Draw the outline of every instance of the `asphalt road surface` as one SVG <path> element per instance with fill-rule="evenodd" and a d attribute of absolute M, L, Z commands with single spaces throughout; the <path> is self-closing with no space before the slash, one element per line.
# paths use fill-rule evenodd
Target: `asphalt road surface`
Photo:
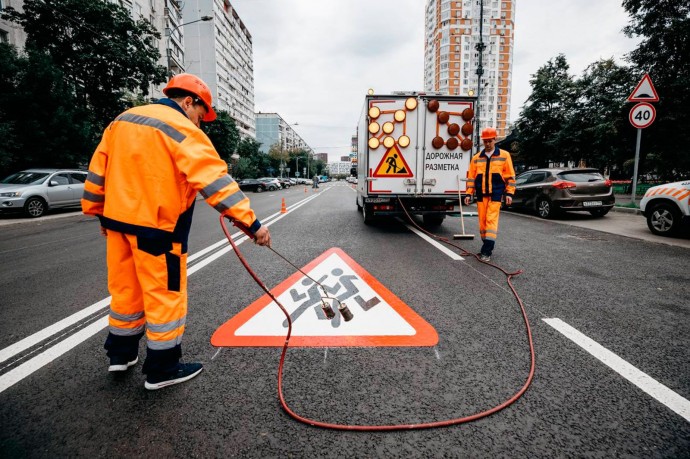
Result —
<path fill-rule="evenodd" d="M 291 419 L 277 401 L 277 374 L 280 346 L 213 347 L 209 340 L 216 330 L 264 295 L 227 247 L 214 210 L 198 200 L 190 239 L 189 308 L 183 350 L 185 360 L 204 362 L 205 372 L 191 381 L 158 391 L 144 390 L 140 363 L 122 376 L 109 375 L 103 343 L 107 332 L 107 293 L 104 244 L 96 219 L 76 214 L 0 226 L 0 457 L 679 457 L 690 457 L 690 293 L 687 238 L 654 242 L 624 235 L 622 228 L 644 226 L 643 217 L 611 214 L 598 221 L 586 215 L 546 221 L 521 213 L 502 212 L 499 237 L 492 261 L 509 272 L 524 271 L 512 280 L 525 305 L 534 340 L 537 369 L 530 388 L 515 403 L 490 416 L 470 423 L 437 429 L 385 432 L 344 432 L 313 427 Z M 531 357 L 521 311 L 501 272 L 451 248 L 439 249 L 399 219 L 365 226 L 355 206 L 355 191 L 344 182 L 322 185 L 317 192 L 299 187 L 273 193 L 249 194 L 258 215 L 271 228 L 273 247 L 299 267 L 308 265 L 330 249 L 337 248 L 432 328 L 438 337 L 435 345 L 332 346 L 315 344 L 288 350 L 284 372 L 284 393 L 289 406 L 300 415 L 320 421 L 350 425 L 412 424 L 458 418 L 481 412 L 507 401 L 526 383 Z M 252 267 L 270 288 L 281 285 L 297 271 L 267 249 L 246 242 L 239 247 Z M 332 325 L 333 335 L 372 326 L 386 329 L 394 320 L 366 320 L 375 314 L 357 307 L 353 321 Z M 460 231 L 459 217 L 450 217 L 434 232 L 448 238 Z M 470 252 L 478 252 L 481 241 L 456 241 Z M 478 234 L 476 218 L 465 218 L 468 233 Z M 279 213 L 284 197 L 288 213 Z M 139 356 L 146 355 L 143 339 Z"/>

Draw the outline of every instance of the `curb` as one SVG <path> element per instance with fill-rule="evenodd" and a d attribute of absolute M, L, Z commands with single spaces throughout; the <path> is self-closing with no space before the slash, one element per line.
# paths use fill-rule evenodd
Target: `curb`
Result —
<path fill-rule="evenodd" d="M 631 208 L 616 206 L 614 206 L 611 210 L 616 212 L 632 214 L 637 215 L 642 215 L 642 213 L 640 209 L 636 208 Z"/>

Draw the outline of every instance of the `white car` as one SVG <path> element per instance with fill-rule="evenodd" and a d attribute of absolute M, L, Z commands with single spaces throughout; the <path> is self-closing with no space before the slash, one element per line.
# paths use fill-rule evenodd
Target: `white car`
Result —
<path fill-rule="evenodd" d="M 63 207 L 79 206 L 84 190 L 84 183 L 87 177 L 87 171 L 72 169 L 27 169 L 11 175 L 0 180 L 0 211 L 6 212 L 17 211 L 22 211 L 28 216 L 33 218 L 42 216 L 49 209 Z"/>
<path fill-rule="evenodd" d="M 666 236 L 677 235 L 684 223 L 690 222 L 690 180 L 686 180 L 652 187 L 648 189 L 645 195 L 640 202 L 640 210 L 646 218 L 648 226 L 651 232 L 657 235 Z"/>

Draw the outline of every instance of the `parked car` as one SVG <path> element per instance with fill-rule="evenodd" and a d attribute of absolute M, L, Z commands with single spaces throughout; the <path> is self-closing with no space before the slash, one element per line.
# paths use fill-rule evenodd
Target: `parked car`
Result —
<path fill-rule="evenodd" d="M 266 184 L 266 188 L 270 191 L 273 191 L 278 190 L 282 188 L 282 184 L 280 182 L 277 178 L 269 177 L 264 177 L 257 179 L 261 182 Z"/>
<path fill-rule="evenodd" d="M 267 188 L 266 184 L 258 180 L 254 179 L 245 179 L 238 182 L 240 190 L 245 191 L 251 191 L 255 192 L 260 193 L 266 190 Z"/>
<path fill-rule="evenodd" d="M 281 184 L 283 188 L 288 188 L 292 186 L 292 182 L 287 178 L 280 178 L 278 179 Z"/>
<path fill-rule="evenodd" d="M 68 169 L 27 169 L 11 175 L 0 180 L 0 211 L 6 212 L 11 211 L 22 211 L 28 216 L 33 218 L 42 216 L 47 210 L 64 207 L 79 206 L 83 193 L 88 171 Z"/>
<path fill-rule="evenodd" d="M 671 236 L 676 235 L 684 224 L 690 223 L 690 180 L 677 182 L 660 185 L 649 188 L 640 202 L 640 210 L 646 218 L 648 227 L 653 234 L 664 236 Z"/>
<path fill-rule="evenodd" d="M 610 180 L 604 178 L 596 169 L 583 168 L 575 169 L 547 168 L 526 171 L 516 177 L 516 191 L 511 205 L 505 208 L 523 208 L 536 211 L 541 218 L 550 218 L 564 211 L 588 211 L 592 216 L 600 217 L 605 216 L 614 205 L 615 201 L 612 184 Z"/>

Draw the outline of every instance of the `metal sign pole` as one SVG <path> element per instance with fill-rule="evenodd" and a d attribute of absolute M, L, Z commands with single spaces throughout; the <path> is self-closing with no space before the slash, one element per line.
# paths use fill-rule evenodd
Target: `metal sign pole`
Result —
<path fill-rule="evenodd" d="M 637 136 L 635 157 L 634 166 L 634 172 L 632 181 L 631 203 L 635 204 L 636 193 L 638 170 L 639 156 L 641 140 L 641 135 L 642 129 L 638 127 L 637 132 Z"/>

